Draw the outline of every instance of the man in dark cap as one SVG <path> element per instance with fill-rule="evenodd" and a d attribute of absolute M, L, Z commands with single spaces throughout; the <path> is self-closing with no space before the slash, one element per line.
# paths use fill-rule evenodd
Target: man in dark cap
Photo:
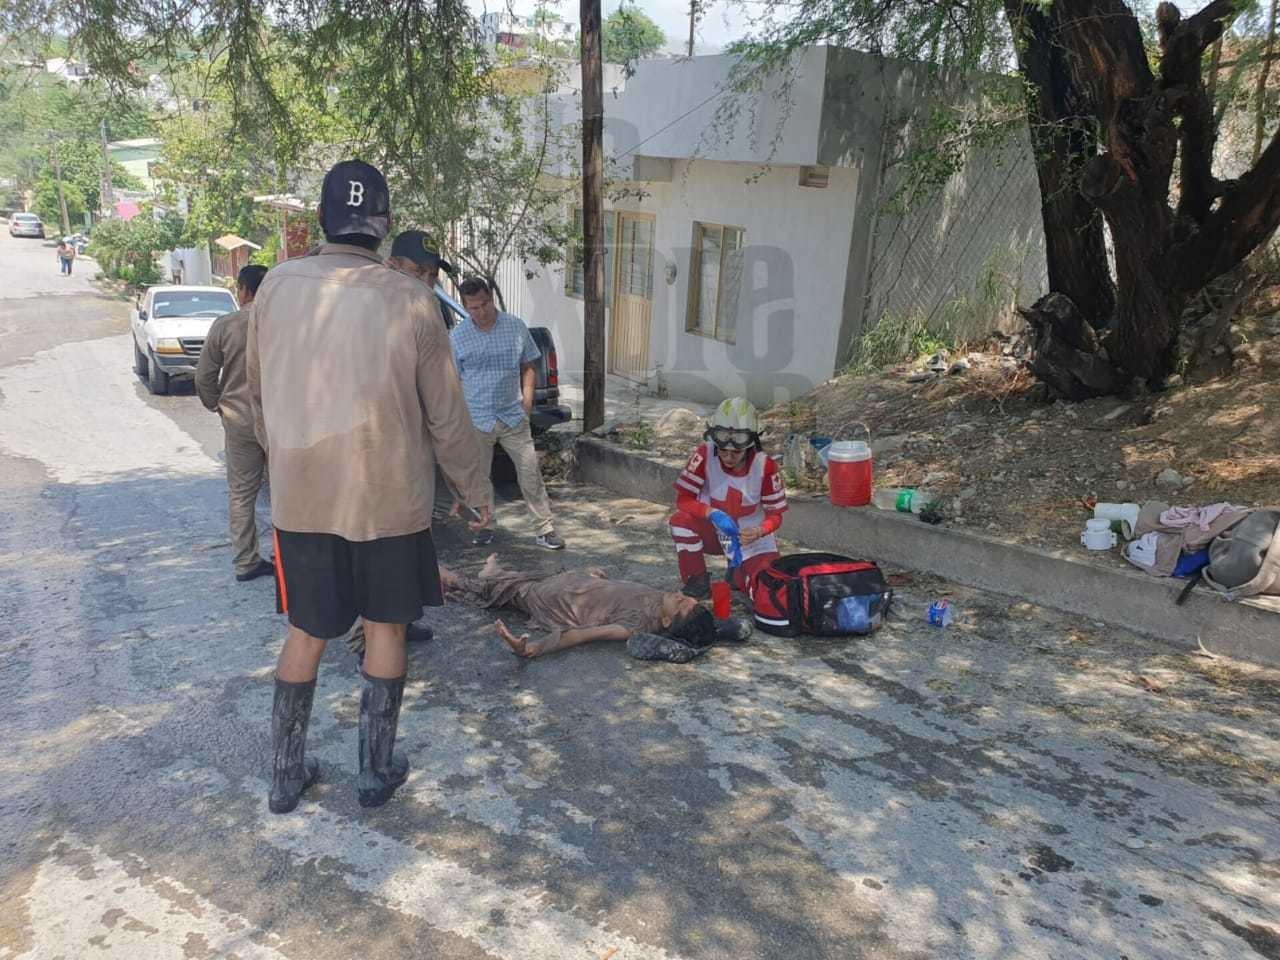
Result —
<path fill-rule="evenodd" d="M 393 751 L 406 676 L 405 627 L 443 599 L 431 530 L 435 462 L 485 523 L 492 490 L 475 441 L 439 308 L 416 281 L 384 266 L 376 250 L 391 228 L 389 194 L 382 173 L 364 162 L 348 161 L 333 166 L 324 179 L 318 217 L 327 241 L 315 255 L 287 261 L 272 270 L 260 287 L 249 326 L 248 371 L 256 431 L 268 457 L 279 608 L 289 616 L 289 632 L 277 664 L 272 725 L 274 761 L 269 807 L 276 814 L 291 811 L 320 773 L 314 760 L 305 759 L 305 743 L 319 663 L 328 639 L 343 636 L 360 617 L 366 640 L 360 713 L 358 799 L 364 807 L 384 804 L 407 777 L 408 763 Z"/>
<path fill-rule="evenodd" d="M 434 291 L 439 281 L 439 275 L 442 271 L 451 276 L 456 272 L 454 266 L 440 256 L 437 245 L 426 232 L 419 230 L 402 231 L 394 240 L 387 261 L 388 265 L 420 280 Z"/>

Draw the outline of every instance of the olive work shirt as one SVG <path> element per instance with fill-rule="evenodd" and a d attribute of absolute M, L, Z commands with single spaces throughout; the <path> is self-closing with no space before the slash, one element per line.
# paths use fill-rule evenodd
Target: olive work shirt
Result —
<path fill-rule="evenodd" d="M 384 265 L 376 253 L 353 245 L 324 244 L 315 255 L 286 261 L 267 273 L 256 296 L 248 327 L 247 372 L 256 433 L 268 456 L 273 523 L 289 532 L 334 534 L 354 543 L 407 535 L 430 529 L 437 463 L 469 507 L 480 508 L 489 502 L 488 460 L 483 457 L 468 412 L 437 301 L 420 282 Z"/>
<path fill-rule="evenodd" d="M 210 411 L 219 413 L 228 427 L 252 432 L 254 423 L 248 383 L 245 357 L 249 316 L 252 304 L 242 309 L 218 318 L 211 325 L 201 350 L 194 378 L 196 392 L 203 405 Z"/>
<path fill-rule="evenodd" d="M 502 571 L 495 575 L 479 577 L 466 588 L 488 607 L 508 607 L 530 615 L 535 626 L 549 632 L 553 640 L 558 642 L 564 630 L 619 625 L 634 633 L 662 633 L 662 611 L 664 592 L 637 582 L 601 578 L 579 571 L 568 571 L 545 578 Z"/>

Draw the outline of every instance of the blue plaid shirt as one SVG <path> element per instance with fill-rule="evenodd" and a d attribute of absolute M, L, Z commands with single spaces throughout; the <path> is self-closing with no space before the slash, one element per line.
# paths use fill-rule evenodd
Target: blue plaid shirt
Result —
<path fill-rule="evenodd" d="M 479 330 L 470 318 L 462 320 L 453 328 L 450 335 L 453 353 L 461 380 L 465 398 L 474 426 L 482 432 L 492 432 L 499 421 L 511 428 L 525 418 L 521 390 L 522 366 L 536 361 L 542 356 L 525 324 L 520 318 L 499 311 L 494 327 L 486 332 Z"/>

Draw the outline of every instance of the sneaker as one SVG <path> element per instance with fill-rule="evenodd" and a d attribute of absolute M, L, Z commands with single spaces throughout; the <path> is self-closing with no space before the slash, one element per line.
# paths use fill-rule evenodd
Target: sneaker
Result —
<path fill-rule="evenodd" d="M 236 580 L 239 582 L 247 582 L 265 576 L 274 575 L 275 569 L 273 562 L 265 560 L 260 560 L 257 564 L 249 570 L 244 573 L 236 574 Z"/>
<path fill-rule="evenodd" d="M 566 546 L 565 541 L 553 531 L 546 534 L 541 535 L 536 538 L 535 543 L 539 546 L 551 550 L 562 550 Z"/>
<path fill-rule="evenodd" d="M 491 544 L 495 537 L 495 532 L 491 529 L 485 528 L 475 533 L 472 541 L 473 545 L 484 546 Z"/>
<path fill-rule="evenodd" d="M 688 663 L 704 652 L 671 637 L 645 633 L 636 633 L 629 638 L 626 645 L 627 653 L 635 659 L 651 661 L 661 661 L 673 663 Z"/>
<path fill-rule="evenodd" d="M 691 577 L 685 582 L 682 592 L 685 596 L 698 600 L 708 600 L 711 592 L 710 573 L 704 572 Z"/>

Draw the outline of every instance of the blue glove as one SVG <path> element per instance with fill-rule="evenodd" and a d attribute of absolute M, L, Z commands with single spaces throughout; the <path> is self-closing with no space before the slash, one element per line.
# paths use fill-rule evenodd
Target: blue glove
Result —
<path fill-rule="evenodd" d="M 739 528 L 737 522 L 722 510 L 712 510 L 707 514 L 708 519 L 715 527 L 731 571 L 743 563 L 743 558 L 741 550 Z"/>
<path fill-rule="evenodd" d="M 739 533 L 739 529 L 735 520 L 722 510 L 714 509 L 708 512 L 707 518 L 717 529 L 720 534 L 724 536 L 731 536 L 736 537 Z"/>

